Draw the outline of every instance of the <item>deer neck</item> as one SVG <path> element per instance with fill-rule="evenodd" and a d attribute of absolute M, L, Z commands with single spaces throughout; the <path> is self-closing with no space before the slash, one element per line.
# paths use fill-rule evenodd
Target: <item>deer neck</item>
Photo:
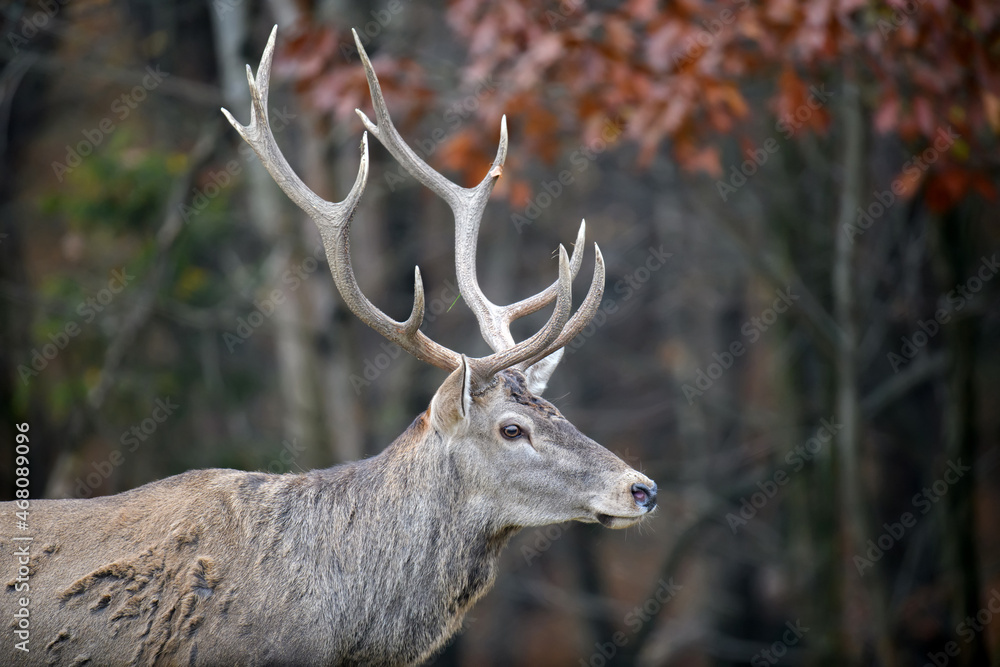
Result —
<path fill-rule="evenodd" d="M 464 479 L 446 440 L 432 429 L 425 412 L 380 455 L 369 460 L 372 472 L 382 480 L 386 503 L 383 509 L 407 520 L 394 523 L 394 530 L 401 542 L 414 541 L 414 527 L 430 551 L 442 563 L 465 563 L 468 568 L 478 567 L 483 560 L 495 562 L 503 548 L 517 531 L 516 527 L 504 525 L 499 519 L 499 512 L 470 488 L 469 480 Z"/>
<path fill-rule="evenodd" d="M 323 524 L 287 535 L 287 540 L 313 557 L 300 560 L 319 564 L 318 577 L 332 581 L 351 601 L 348 609 L 330 608 L 330 613 L 344 629 L 371 639 L 351 651 L 351 658 L 363 662 L 411 662 L 436 650 L 459 628 L 466 611 L 491 588 L 497 573 L 500 554 L 518 528 L 499 525 L 491 515 L 490 508 L 463 489 L 462 480 L 444 442 L 420 416 L 387 450 L 369 459 L 307 474 L 308 481 L 300 487 L 298 503 L 323 506 Z M 336 606 L 339 594 L 322 603 Z M 383 647 L 376 653 L 366 652 L 374 646 Z M 325 553 L 322 560 L 315 559 L 317 551 Z M 359 615 L 357 610 L 369 610 L 369 615 Z"/>
<path fill-rule="evenodd" d="M 323 532 L 333 557 L 334 573 L 366 572 L 391 584 L 397 576 L 401 582 L 415 576 L 439 588 L 438 594 L 454 595 L 454 609 L 464 609 L 492 584 L 501 551 L 518 529 L 498 522 L 495 510 L 468 490 L 443 438 L 432 430 L 425 412 L 381 454 L 361 461 L 307 474 L 316 476 L 315 493 L 320 494 L 327 509 Z"/>

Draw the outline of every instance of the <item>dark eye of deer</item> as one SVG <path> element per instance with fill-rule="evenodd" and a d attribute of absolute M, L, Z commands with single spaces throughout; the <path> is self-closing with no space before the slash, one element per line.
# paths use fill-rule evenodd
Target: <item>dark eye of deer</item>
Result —
<path fill-rule="evenodd" d="M 513 424 L 509 424 L 501 428 L 501 432 L 504 437 L 508 439 L 514 439 L 522 435 L 522 429 L 517 425 Z"/>

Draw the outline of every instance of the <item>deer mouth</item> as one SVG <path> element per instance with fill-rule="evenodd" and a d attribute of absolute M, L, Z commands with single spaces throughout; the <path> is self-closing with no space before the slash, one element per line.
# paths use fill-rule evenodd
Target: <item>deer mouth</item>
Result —
<path fill-rule="evenodd" d="M 615 529 L 620 529 L 629 527 L 636 524 L 647 514 L 645 512 L 641 514 L 630 516 L 619 516 L 600 513 L 595 514 L 597 521 L 606 528 Z"/>

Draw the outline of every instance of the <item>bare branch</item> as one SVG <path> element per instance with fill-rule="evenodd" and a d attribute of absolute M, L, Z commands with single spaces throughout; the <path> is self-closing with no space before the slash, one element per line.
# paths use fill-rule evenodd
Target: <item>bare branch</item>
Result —
<path fill-rule="evenodd" d="M 189 167 L 175 182 L 167 202 L 167 214 L 156 236 L 157 258 L 138 294 L 128 311 L 106 351 L 98 382 L 90 391 L 87 398 L 89 407 L 96 411 L 102 406 L 114 382 L 116 372 L 128 350 L 134 342 L 139 331 L 152 314 L 159 289 L 166 272 L 170 249 L 183 227 L 181 207 L 191 189 L 191 185 L 195 176 L 213 153 L 219 136 L 217 123 L 212 122 L 201 134 L 189 156 Z"/>

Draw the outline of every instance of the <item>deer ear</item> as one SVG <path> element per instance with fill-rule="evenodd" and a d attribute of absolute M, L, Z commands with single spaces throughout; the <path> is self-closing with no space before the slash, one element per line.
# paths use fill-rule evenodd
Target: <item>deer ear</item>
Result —
<path fill-rule="evenodd" d="M 529 367 L 525 373 L 529 390 L 534 395 L 539 396 L 543 393 L 551 376 L 562 357 L 565 348 L 560 349 L 545 357 Z"/>
<path fill-rule="evenodd" d="M 435 429 L 441 431 L 451 431 L 468 417 L 472 402 L 471 389 L 472 380 L 470 367 L 466 357 L 463 353 L 460 366 L 453 371 L 437 391 L 432 399 L 430 407 L 430 416 L 431 422 Z"/>

